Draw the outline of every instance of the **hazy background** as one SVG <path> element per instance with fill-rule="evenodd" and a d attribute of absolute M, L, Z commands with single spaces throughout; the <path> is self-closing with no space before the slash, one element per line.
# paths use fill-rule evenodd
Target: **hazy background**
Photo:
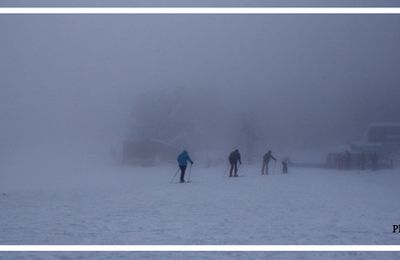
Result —
<path fill-rule="evenodd" d="M 10 164 L 38 166 L 47 161 L 69 164 L 71 160 L 98 162 L 105 159 L 118 144 L 124 139 L 154 138 L 194 152 L 209 151 L 229 151 L 238 147 L 245 153 L 246 143 L 252 142 L 254 156 L 260 157 L 260 153 L 272 148 L 279 155 L 326 151 L 332 146 L 359 140 L 370 123 L 377 121 L 400 121 L 400 49 L 400 16 L 396 15 L 1 15 L 0 20 L 0 168 Z"/>

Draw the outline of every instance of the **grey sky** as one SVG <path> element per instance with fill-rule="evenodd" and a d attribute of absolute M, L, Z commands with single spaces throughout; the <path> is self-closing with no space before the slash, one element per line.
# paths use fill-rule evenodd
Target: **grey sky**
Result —
<path fill-rule="evenodd" d="M 234 129 L 242 113 L 251 115 L 256 125 L 260 144 L 289 147 L 326 145 L 351 141 L 358 139 L 371 121 L 400 121 L 400 74 L 398 70 L 400 63 L 400 16 L 396 15 L 82 15 L 2 15 L 0 19 L 0 66 L 1 76 L 0 99 L 0 139 L 4 149 L 17 142 L 43 142 L 51 140 L 81 141 L 91 139 L 107 143 L 128 136 L 133 129 L 132 114 L 137 107 L 135 103 L 145 93 L 151 96 L 176 91 L 184 91 L 185 109 L 190 110 L 192 127 L 208 134 L 193 135 L 195 143 L 205 143 L 209 139 L 223 139 L 227 142 L 234 142 Z"/>

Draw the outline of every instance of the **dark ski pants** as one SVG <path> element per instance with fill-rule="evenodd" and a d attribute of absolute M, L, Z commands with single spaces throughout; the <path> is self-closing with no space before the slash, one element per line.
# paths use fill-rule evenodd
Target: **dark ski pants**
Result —
<path fill-rule="evenodd" d="M 230 177 L 232 177 L 232 173 L 234 169 L 234 176 L 238 177 L 236 176 L 238 176 L 237 174 L 238 170 L 237 165 L 237 161 L 230 161 L 230 167 L 231 165 L 230 170 L 229 178 Z"/>
<path fill-rule="evenodd" d="M 182 182 L 185 182 L 184 178 L 185 172 L 185 171 L 187 167 L 186 165 L 179 165 L 180 171 L 181 169 L 180 182 L 184 183 Z"/>
<path fill-rule="evenodd" d="M 269 161 L 263 161 L 262 170 L 262 175 L 268 175 L 268 167 Z"/>
<path fill-rule="evenodd" d="M 288 166 L 285 164 L 284 163 L 282 170 L 282 172 L 285 173 L 283 174 L 288 173 Z"/>

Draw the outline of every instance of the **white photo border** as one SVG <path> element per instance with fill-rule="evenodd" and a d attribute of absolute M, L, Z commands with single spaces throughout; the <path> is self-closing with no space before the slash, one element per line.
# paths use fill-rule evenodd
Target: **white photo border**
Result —
<path fill-rule="evenodd" d="M 338 14 L 400 14 L 400 7 L 0 7 L 0 15 L 4 15 L 15 14 L 19 15 L 30 14 L 132 14 L 144 14 L 148 15 L 155 14 L 229 14 L 235 15 L 246 14 L 323 14 L 331 15 Z M 0 245 L 0 252 L 343 252 L 358 251 L 371 252 L 400 252 L 400 245 Z"/>
<path fill-rule="evenodd" d="M 0 14 L 400 14 L 400 7 L 0 7 Z"/>
<path fill-rule="evenodd" d="M 365 252 L 400 252 L 400 245 L 0 245 L 0 252 L 356 252 L 362 251 Z"/>

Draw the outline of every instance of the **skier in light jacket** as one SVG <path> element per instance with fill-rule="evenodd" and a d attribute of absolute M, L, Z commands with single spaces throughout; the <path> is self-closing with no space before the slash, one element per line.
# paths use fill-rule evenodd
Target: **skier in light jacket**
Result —
<path fill-rule="evenodd" d="M 263 157 L 262 171 L 262 175 L 268 175 L 268 165 L 270 160 L 273 159 L 275 162 L 276 160 L 276 159 L 272 154 L 271 150 L 269 150 Z"/>

